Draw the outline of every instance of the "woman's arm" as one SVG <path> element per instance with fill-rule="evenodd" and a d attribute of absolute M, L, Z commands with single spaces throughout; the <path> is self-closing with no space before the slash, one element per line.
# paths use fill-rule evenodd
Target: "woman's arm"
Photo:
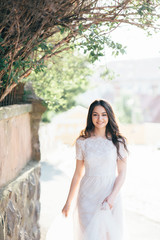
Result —
<path fill-rule="evenodd" d="M 67 218 L 68 214 L 72 200 L 73 200 L 76 190 L 81 179 L 83 174 L 84 168 L 84 161 L 82 160 L 77 160 L 76 163 L 76 167 L 71 183 L 69 193 L 65 204 L 62 210 L 62 212 Z"/>
<path fill-rule="evenodd" d="M 126 175 L 127 163 L 126 158 L 121 159 L 123 160 L 119 159 L 117 161 L 117 166 L 118 174 L 116 179 L 114 185 L 113 189 L 110 195 L 106 198 L 105 198 L 103 202 L 107 201 L 111 209 L 114 203 L 114 201 L 122 186 L 125 180 Z"/>

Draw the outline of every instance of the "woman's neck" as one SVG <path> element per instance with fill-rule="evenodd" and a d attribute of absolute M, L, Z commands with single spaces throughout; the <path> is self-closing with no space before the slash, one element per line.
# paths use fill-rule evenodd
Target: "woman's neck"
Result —
<path fill-rule="evenodd" d="M 99 129 L 95 128 L 93 132 L 93 136 L 102 137 L 106 137 L 105 130 L 106 129 Z"/>

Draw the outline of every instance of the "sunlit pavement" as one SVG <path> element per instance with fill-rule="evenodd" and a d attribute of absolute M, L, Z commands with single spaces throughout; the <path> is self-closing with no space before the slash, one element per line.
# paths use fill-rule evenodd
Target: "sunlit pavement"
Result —
<path fill-rule="evenodd" d="M 128 172 L 126 182 L 123 190 L 127 236 L 125 240 L 160 240 L 160 223 L 159 219 L 160 203 L 160 194 L 158 188 L 160 181 L 159 171 L 160 167 L 160 151 L 157 151 L 155 147 L 135 146 L 130 146 L 130 156 L 128 160 Z M 41 184 L 41 215 L 40 222 L 42 235 L 41 240 L 59 240 L 64 239 L 64 234 L 66 239 L 71 240 L 71 232 L 68 231 L 71 227 L 69 219 L 62 218 L 61 210 L 65 202 L 68 192 L 75 165 L 75 151 L 74 147 L 66 146 L 68 145 L 59 144 L 56 149 L 47 160 L 41 162 L 42 167 Z"/>

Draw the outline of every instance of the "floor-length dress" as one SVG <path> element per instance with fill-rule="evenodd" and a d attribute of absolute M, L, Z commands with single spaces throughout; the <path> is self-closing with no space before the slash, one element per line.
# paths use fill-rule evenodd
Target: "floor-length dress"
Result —
<path fill-rule="evenodd" d="M 84 160 L 85 169 L 85 173 L 81 180 L 78 192 L 77 197 L 76 203 L 73 215 L 74 219 L 74 240 L 123 240 L 123 215 L 121 197 L 120 191 L 115 200 L 113 208 L 112 207 L 111 211 L 107 203 L 102 205 L 103 200 L 110 194 L 113 188 L 116 177 L 117 159 L 117 151 L 115 146 L 111 140 L 106 138 L 92 136 L 85 139 L 81 137 L 76 140 L 76 159 L 80 160 Z M 123 158 L 127 157 L 127 153 L 122 143 L 120 143 L 120 153 Z"/>

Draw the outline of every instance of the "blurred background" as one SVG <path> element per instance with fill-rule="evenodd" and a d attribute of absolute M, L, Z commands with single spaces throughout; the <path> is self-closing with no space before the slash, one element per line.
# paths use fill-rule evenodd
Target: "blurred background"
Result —
<path fill-rule="evenodd" d="M 45 239 L 47 231 L 51 230 L 51 225 L 57 215 L 59 215 L 67 197 L 71 179 L 73 175 L 75 166 L 75 148 L 74 143 L 80 132 L 85 127 L 88 108 L 93 100 L 103 98 L 111 103 L 118 119 L 121 132 L 127 137 L 129 146 L 129 152 L 127 178 L 123 190 L 123 195 L 128 235 L 128 240 L 145 240 L 149 239 L 156 240 L 160 239 L 160 176 L 159 172 L 160 166 L 160 65 L 159 40 L 160 34 L 155 34 L 148 37 L 142 30 L 132 27 L 121 27 L 112 33 L 112 39 L 116 40 L 126 47 L 126 54 L 113 57 L 109 49 L 106 47 L 105 52 L 105 56 L 93 64 L 88 63 L 82 56 L 76 78 L 80 81 L 80 85 L 71 83 L 63 88 L 70 89 L 68 96 L 64 95 L 67 100 L 67 104 L 59 109 L 49 110 L 44 114 L 39 133 L 41 142 L 42 159 L 41 194 L 41 217 L 42 239 Z M 74 72 L 69 66 L 70 73 L 65 73 L 64 79 Z M 80 53 L 74 52 L 74 57 L 78 57 Z M 85 70 L 83 65 L 85 63 Z"/>
<path fill-rule="evenodd" d="M 0 19 L 1 24 L 0 33 L 0 168 L 0 239 L 40 239 L 40 229 L 41 231 L 41 240 L 66 239 L 72 240 L 65 226 L 70 221 L 62 221 L 61 211 L 65 203 L 76 164 L 75 153 L 75 141 L 86 124 L 86 119 L 89 105 L 96 99 L 105 99 L 111 103 L 119 123 L 121 133 L 128 139 L 129 155 L 126 181 L 122 190 L 123 196 L 127 237 L 123 240 L 160 240 L 160 176 L 159 172 L 160 166 L 160 51 L 159 43 L 160 35 L 159 30 L 160 24 L 159 17 L 160 1 L 130 1 L 126 0 L 108 1 L 89 0 L 85 1 L 51 1 L 47 0 L 37 1 L 2 1 L 0 3 Z M 59 235 L 55 235 L 55 225 L 59 230 Z M 63 237 L 58 236 L 63 232 Z"/>

